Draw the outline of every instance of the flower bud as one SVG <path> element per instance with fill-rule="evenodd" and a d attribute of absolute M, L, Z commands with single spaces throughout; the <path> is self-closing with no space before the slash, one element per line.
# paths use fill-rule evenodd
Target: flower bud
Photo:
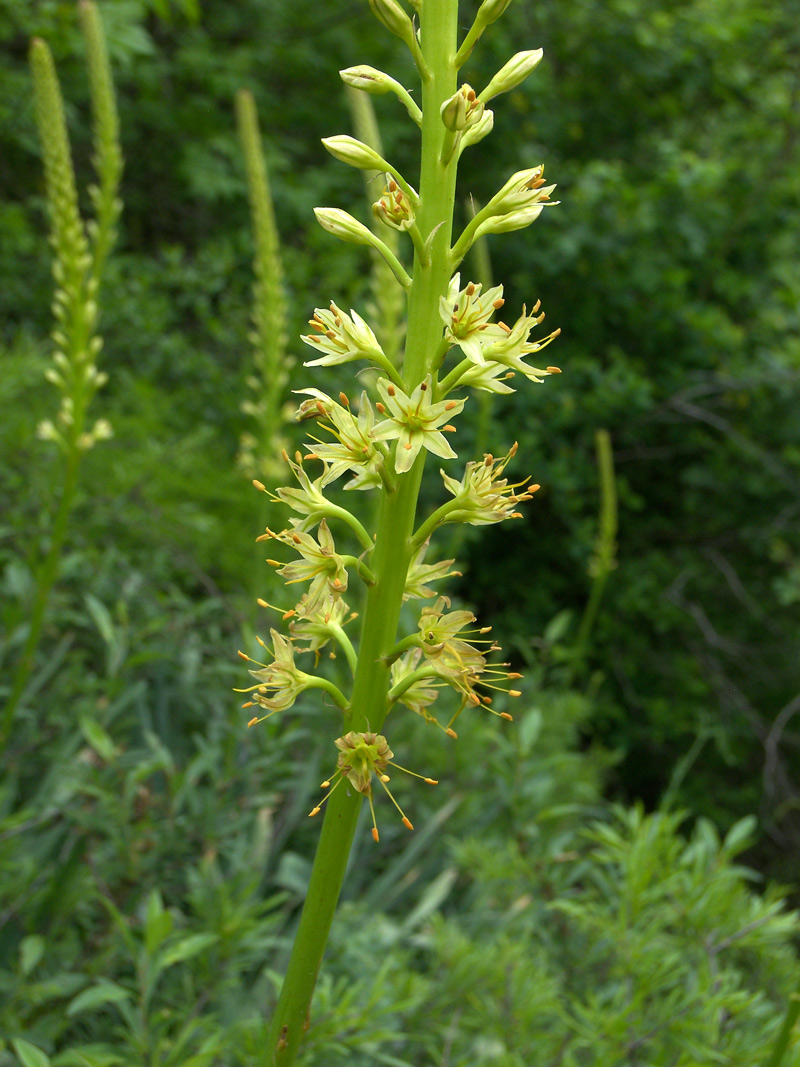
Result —
<path fill-rule="evenodd" d="M 502 16 L 510 4 L 512 0 L 484 0 L 477 14 L 476 19 L 481 25 L 486 26 L 490 25 Z"/>
<path fill-rule="evenodd" d="M 367 145 L 348 135 L 339 135 L 333 137 L 323 138 L 322 143 L 329 152 L 337 159 L 358 169 L 367 170 L 386 170 L 387 166 L 386 161 L 375 151 Z"/>
<path fill-rule="evenodd" d="M 345 84 L 373 95 L 382 95 L 393 91 L 393 87 L 398 84 L 395 80 L 385 73 L 365 64 L 361 64 L 340 71 L 340 76 Z"/>
<path fill-rule="evenodd" d="M 113 435 L 113 429 L 111 423 L 106 418 L 102 418 L 95 421 L 91 434 L 95 442 L 101 440 L 110 439 Z"/>
<path fill-rule="evenodd" d="M 459 132 L 478 123 L 483 114 L 484 105 L 475 92 L 468 84 L 464 83 L 454 95 L 444 102 L 440 111 L 443 123 L 447 129 L 453 132 Z"/>
<path fill-rule="evenodd" d="M 463 151 L 468 146 L 476 144 L 486 137 L 493 130 L 494 118 L 493 110 L 486 108 L 479 121 L 465 130 L 462 136 L 460 144 L 460 151 Z"/>
<path fill-rule="evenodd" d="M 373 204 L 373 213 L 379 221 L 392 228 L 402 231 L 408 230 L 415 223 L 415 214 L 409 199 L 393 180 L 390 180 L 379 201 Z"/>
<path fill-rule="evenodd" d="M 544 51 L 540 48 L 515 54 L 494 76 L 486 87 L 480 94 L 480 98 L 485 104 L 494 97 L 511 90 L 518 86 L 533 71 L 540 61 Z"/>
<path fill-rule="evenodd" d="M 371 10 L 376 18 L 391 32 L 409 44 L 414 40 L 414 29 L 410 18 L 396 0 L 369 0 Z"/>
<path fill-rule="evenodd" d="M 544 204 L 539 203 L 532 206 L 490 218 L 478 226 L 472 240 L 489 233 L 505 233 L 524 228 L 536 220 L 543 210 Z M 558 202 L 549 201 L 549 206 L 555 206 Z"/>
<path fill-rule="evenodd" d="M 333 208 L 315 208 L 314 212 L 318 222 L 325 230 L 342 240 L 349 243 L 370 245 L 374 243 L 374 236 L 368 228 L 344 210 Z"/>

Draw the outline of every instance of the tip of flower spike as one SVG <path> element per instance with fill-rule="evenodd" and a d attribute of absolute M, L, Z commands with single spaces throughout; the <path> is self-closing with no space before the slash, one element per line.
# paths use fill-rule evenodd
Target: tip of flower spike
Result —
<path fill-rule="evenodd" d="M 247 724 L 248 729 L 258 722 L 258 718 L 257 717 L 253 717 Z"/>
<path fill-rule="evenodd" d="M 414 829 L 413 825 L 407 817 L 403 815 L 402 820 L 405 827 L 410 830 Z"/>
<path fill-rule="evenodd" d="M 377 844 L 379 841 L 379 834 L 377 828 L 378 827 L 373 827 L 372 830 L 372 835 L 373 839 Z"/>
<path fill-rule="evenodd" d="M 456 740 L 458 736 L 455 730 L 450 727 L 445 729 L 446 735 Z"/>

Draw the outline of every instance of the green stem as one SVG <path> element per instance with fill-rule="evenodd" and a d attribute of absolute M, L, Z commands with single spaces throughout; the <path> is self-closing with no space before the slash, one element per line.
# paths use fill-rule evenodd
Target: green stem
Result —
<path fill-rule="evenodd" d="M 441 328 L 438 299 L 447 292 L 450 274 L 450 246 L 456 174 L 455 161 L 445 167 L 440 161 L 445 129 L 439 118 L 441 104 L 456 91 L 457 0 L 426 0 L 421 26 L 422 84 L 423 110 L 420 204 L 417 223 L 423 236 L 433 234 L 425 262 L 416 254 L 409 298 L 408 330 L 404 363 L 404 389 L 410 393 L 430 372 Z M 354 731 L 380 731 L 389 708 L 390 667 L 385 658 L 395 643 L 408 566 L 413 554 L 412 534 L 424 461 L 423 453 L 408 473 L 399 477 L 396 492 L 382 492 L 377 532 L 370 564 L 376 583 L 367 589 L 358 660 L 351 701 L 352 717 L 347 727 Z M 318 972 L 340 892 L 363 797 L 347 787 L 337 790 L 328 802 L 305 903 L 279 1001 L 272 1018 L 263 1061 L 269 1067 L 287 1067 L 294 1062 L 304 1032 Z"/>
<path fill-rule="evenodd" d="M 438 526 L 453 512 L 459 508 L 459 502 L 455 497 L 443 504 L 432 513 L 420 526 L 413 535 L 412 544 L 415 550 L 418 550 L 430 537 Z"/>
<path fill-rule="evenodd" d="M 341 626 L 331 624 L 329 628 L 331 634 L 343 650 L 348 661 L 351 671 L 355 675 L 357 668 L 357 655 L 354 647 L 348 636 Z"/>
<path fill-rule="evenodd" d="M 386 654 L 386 662 L 391 665 L 405 652 L 420 645 L 420 637 L 418 633 L 414 633 L 405 637 L 395 644 L 393 648 Z M 389 699 L 395 699 L 391 695 Z"/>
<path fill-rule="evenodd" d="M 436 395 L 437 400 L 443 399 L 456 387 L 461 378 L 469 369 L 471 365 L 470 361 L 465 358 L 460 362 L 437 384 Z"/>
<path fill-rule="evenodd" d="M 800 1019 L 800 991 L 790 994 L 789 1001 L 783 1023 L 770 1054 L 769 1058 L 765 1063 L 764 1067 L 781 1067 L 788 1049 L 794 1028 Z"/>
<path fill-rule="evenodd" d="M 600 428 L 595 436 L 601 503 L 591 592 L 579 626 L 573 653 L 572 667 L 568 674 L 568 681 L 572 680 L 574 673 L 582 667 L 589 644 L 589 640 L 600 606 L 608 577 L 615 565 L 617 525 L 617 501 L 612 448 L 608 432 Z"/>
<path fill-rule="evenodd" d="M 4 751 L 8 744 L 15 714 L 34 668 L 35 656 L 39 643 L 49 597 L 57 575 L 77 486 L 80 454 L 77 448 L 73 446 L 67 456 L 63 489 L 58 510 L 53 523 L 50 546 L 39 568 L 36 585 L 36 594 L 32 610 L 29 631 L 14 676 L 11 692 L 5 707 L 0 725 L 0 752 Z"/>
<path fill-rule="evenodd" d="M 311 676 L 312 680 L 308 684 L 308 688 L 315 688 L 327 692 L 334 700 L 339 708 L 347 714 L 349 706 L 346 698 L 338 687 L 334 683 L 327 679 L 319 676 Z"/>
<path fill-rule="evenodd" d="M 436 677 L 436 671 L 430 666 L 426 664 L 407 675 L 407 676 L 389 691 L 389 700 L 395 702 L 417 682 Z"/>

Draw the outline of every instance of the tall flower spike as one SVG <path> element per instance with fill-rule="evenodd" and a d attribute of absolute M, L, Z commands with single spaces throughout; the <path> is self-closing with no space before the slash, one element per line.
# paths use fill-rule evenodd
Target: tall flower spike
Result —
<path fill-rule="evenodd" d="M 351 732 L 335 740 L 339 753 L 337 760 L 337 770 L 330 780 L 323 781 L 320 787 L 328 789 L 328 793 L 308 815 L 313 817 L 319 813 L 323 805 L 342 781 L 347 780 L 358 792 L 367 797 L 372 817 L 372 835 L 375 842 L 379 841 L 373 801 L 372 778 L 374 774 L 398 811 L 405 827 L 413 831 L 413 826 L 400 807 L 386 784 L 390 779 L 385 769 L 390 766 L 421 779 L 428 784 L 439 784 L 436 780 L 417 774 L 393 762 L 393 753 L 383 735 L 367 732 Z"/>
<path fill-rule="evenodd" d="M 464 289 L 460 289 L 460 273 L 456 273 L 451 280 L 448 295 L 440 299 L 440 314 L 445 326 L 444 337 L 450 344 L 459 346 L 470 361 L 480 364 L 484 362 L 481 352 L 480 338 L 496 311 L 503 306 L 503 286 L 499 285 L 491 288 L 482 294 L 482 284 L 469 282 Z"/>
<path fill-rule="evenodd" d="M 385 403 L 376 405 L 381 414 L 388 413 L 389 417 L 375 428 L 375 437 L 379 440 L 397 439 L 395 467 L 399 474 L 410 470 L 422 447 L 443 458 L 457 458 L 443 434 L 442 430 L 451 431 L 455 428 L 447 424 L 448 420 L 462 411 L 465 399 L 434 402 L 430 375 L 412 391 L 409 397 L 403 390 L 384 379 L 378 379 L 377 387 Z"/>

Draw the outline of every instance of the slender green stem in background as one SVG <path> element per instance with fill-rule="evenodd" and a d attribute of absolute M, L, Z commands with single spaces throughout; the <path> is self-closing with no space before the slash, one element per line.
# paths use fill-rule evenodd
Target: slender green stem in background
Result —
<path fill-rule="evenodd" d="M 98 298 L 103 265 L 113 244 L 121 204 L 117 196 L 122 169 L 116 103 L 100 17 L 95 3 L 83 0 L 79 8 L 86 46 L 92 105 L 95 167 L 99 184 L 89 189 L 97 217 L 85 226 L 79 210 L 75 177 L 61 93 L 53 59 L 46 42 L 35 38 L 30 49 L 36 116 L 43 154 L 56 284 L 53 304 L 56 326 L 52 334 L 56 352 L 45 377 L 63 394 L 57 420 L 45 420 L 39 427 L 39 436 L 56 444 L 62 456 L 61 490 L 57 512 L 53 518 L 48 549 L 35 568 L 35 592 L 26 639 L 13 676 L 10 693 L 0 720 L 0 752 L 7 746 L 18 707 L 33 672 L 50 594 L 56 581 L 78 483 L 79 466 L 84 453 L 112 433 L 107 420 L 98 420 L 90 430 L 87 423 L 88 405 L 107 377 L 95 367 L 102 342 L 97 334 Z"/>
<path fill-rule="evenodd" d="M 53 522 L 49 548 L 36 573 L 36 593 L 30 616 L 29 629 L 14 675 L 11 692 L 5 707 L 0 725 L 0 752 L 6 747 L 11 733 L 15 713 L 32 674 L 50 594 L 55 583 L 74 501 L 78 480 L 79 456 L 76 450 L 68 457 L 59 507 Z"/>
<path fill-rule="evenodd" d="M 404 387 L 408 393 L 427 376 L 440 335 L 439 298 L 447 292 L 450 275 L 449 251 L 456 178 L 455 161 L 444 167 L 440 161 L 445 130 L 440 118 L 440 106 L 455 92 L 456 86 L 457 0 L 426 0 L 421 25 L 422 68 L 429 76 L 422 82 L 423 112 L 419 213 L 416 220 L 423 237 L 434 233 L 426 263 L 416 254 L 409 298 L 408 328 L 403 371 Z M 394 647 L 407 571 L 412 551 L 411 540 L 424 461 L 424 450 L 410 471 L 399 480 L 396 492 L 382 494 L 375 545 L 369 562 L 376 583 L 368 588 L 348 728 L 354 731 L 379 731 L 387 714 L 390 668 L 384 656 Z M 363 797 L 344 788 L 335 791 L 328 802 L 307 896 L 281 993 L 269 1030 L 264 1062 L 272 1067 L 286 1067 L 294 1061 L 304 1032 L 317 975 L 340 892 Z"/>
<path fill-rule="evenodd" d="M 616 540 L 618 519 L 616 489 L 611 441 L 607 430 L 599 429 L 595 436 L 601 501 L 599 519 L 599 527 L 595 553 L 591 564 L 592 588 L 579 627 L 574 650 L 573 666 L 570 677 L 580 668 L 586 653 L 590 634 L 598 612 L 608 577 L 615 566 Z"/>
<path fill-rule="evenodd" d="M 793 1030 L 800 1020 L 800 989 L 790 995 L 785 1017 L 769 1057 L 765 1062 L 764 1067 L 781 1067 L 788 1050 Z"/>

